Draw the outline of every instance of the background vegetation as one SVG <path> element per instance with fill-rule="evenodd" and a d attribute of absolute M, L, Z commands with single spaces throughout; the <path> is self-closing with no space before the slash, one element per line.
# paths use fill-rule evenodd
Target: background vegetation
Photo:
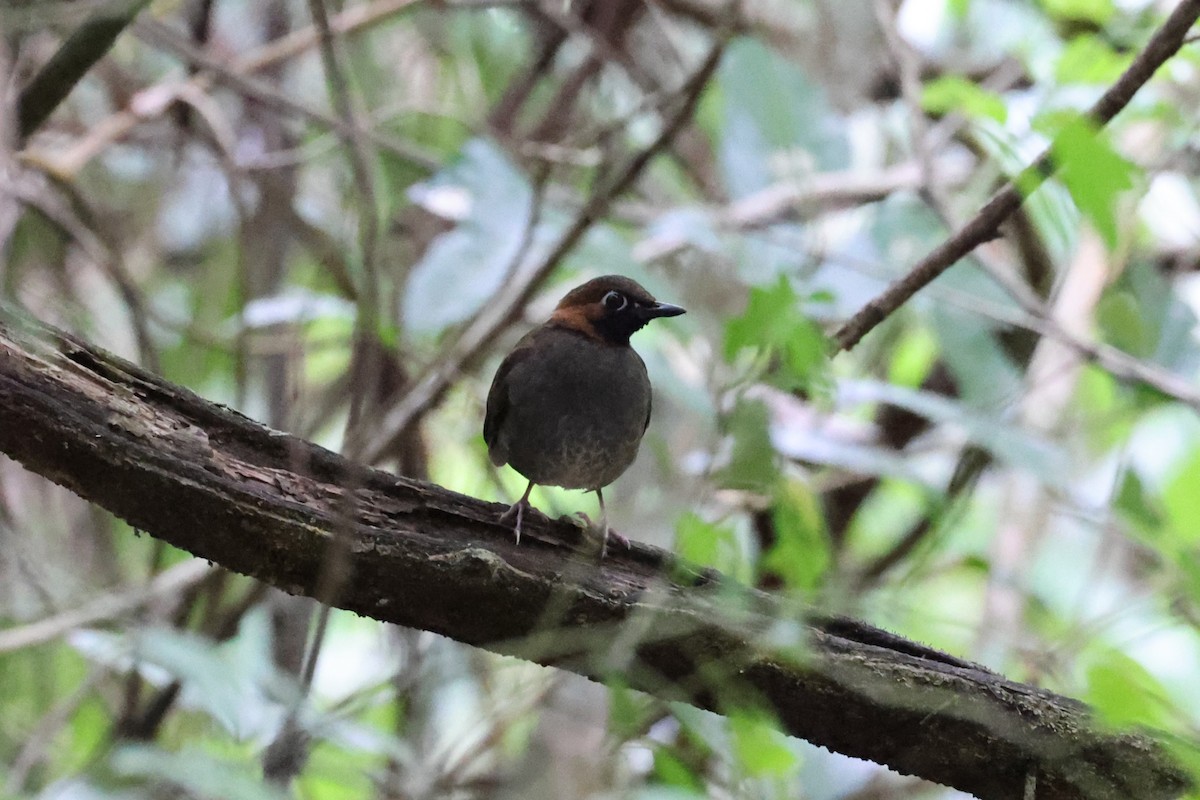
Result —
<path fill-rule="evenodd" d="M 1200 59 L 1192 42 L 1101 132 L 1080 115 L 1121 72 L 1174 4 L 1123 0 L 913 0 L 867 3 L 676 0 L 563 3 L 384 0 L 346 4 L 208 1 L 149 6 L 34 137 L 24 140 L 9 112 L 0 199 L 0 296 L 245 414 L 409 476 L 506 503 L 521 493 L 520 476 L 490 467 L 480 433 L 485 393 L 498 360 L 573 284 L 602 273 L 625 273 L 690 312 L 636 336 L 656 387 L 655 416 L 638 462 L 607 494 L 614 528 L 756 584 L 853 616 L 1092 704 L 1109 723 L 1163 729 L 1193 761 L 1200 706 L 1200 434 L 1196 321 L 1200 259 Z M 258 778 L 262 755 L 293 705 L 313 604 L 214 572 L 0 458 L 0 758 L 4 795 L 16 797 L 275 796 Z M 725 719 L 334 611 L 302 723 L 317 745 L 295 784 L 300 797 L 934 797 L 955 793 L 786 738 L 756 717 Z M 1001 184 L 1049 145 L 1062 170 L 1003 230 L 850 350 L 828 361 L 826 336 L 969 218 Z M 5 109 L 83 19 L 138 12 L 129 2 L 3 6 Z M 596 512 L 591 496 L 538 488 L 532 499 L 546 514 Z"/>

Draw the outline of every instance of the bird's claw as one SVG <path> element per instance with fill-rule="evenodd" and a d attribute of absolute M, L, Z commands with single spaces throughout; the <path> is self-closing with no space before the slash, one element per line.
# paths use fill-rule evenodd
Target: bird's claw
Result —
<path fill-rule="evenodd" d="M 565 514 L 559 517 L 559 521 L 567 522 L 575 526 L 586 530 L 590 530 L 594 528 L 594 524 L 586 513 L 582 511 L 578 511 L 569 515 Z"/>
<path fill-rule="evenodd" d="M 626 549 L 631 549 L 632 545 L 630 539 L 614 530 L 610 529 L 607 532 L 607 537 L 612 539 L 619 543 Z"/>
<path fill-rule="evenodd" d="M 601 549 L 601 559 L 606 555 L 608 542 L 610 538 L 627 549 L 631 548 L 630 539 L 601 523 L 594 523 L 584 511 L 578 511 L 569 515 L 563 515 L 558 519 L 563 522 L 567 522 L 584 530 L 598 533 L 602 536 Z"/>
<path fill-rule="evenodd" d="M 603 534 L 604 537 L 602 543 L 600 557 L 603 561 L 607 553 L 607 546 L 610 538 L 618 542 L 627 550 L 631 548 L 630 540 L 626 537 L 610 528 L 606 528 Z"/>
<path fill-rule="evenodd" d="M 519 545 L 521 536 L 522 524 L 525 510 L 529 505 L 528 500 L 522 499 L 513 504 L 500 516 L 499 521 L 502 524 L 509 522 L 515 517 L 515 524 L 513 529 L 515 536 L 515 543 Z"/>

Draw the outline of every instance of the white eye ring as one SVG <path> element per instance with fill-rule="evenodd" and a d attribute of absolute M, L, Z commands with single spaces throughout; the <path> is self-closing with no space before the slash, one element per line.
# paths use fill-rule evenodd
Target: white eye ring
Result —
<path fill-rule="evenodd" d="M 627 304 L 627 300 L 624 295 L 616 291 L 609 291 L 603 298 L 602 302 L 606 310 L 611 311 L 618 311 L 624 308 Z"/>

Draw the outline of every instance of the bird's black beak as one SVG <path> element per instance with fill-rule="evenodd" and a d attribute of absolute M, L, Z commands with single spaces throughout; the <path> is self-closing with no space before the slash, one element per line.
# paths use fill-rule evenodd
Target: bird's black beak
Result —
<path fill-rule="evenodd" d="M 651 319 L 663 317 L 671 317 L 681 315 L 685 313 L 685 309 L 677 305 L 656 302 L 652 305 L 649 305 L 642 308 L 642 315 L 647 319 Z"/>

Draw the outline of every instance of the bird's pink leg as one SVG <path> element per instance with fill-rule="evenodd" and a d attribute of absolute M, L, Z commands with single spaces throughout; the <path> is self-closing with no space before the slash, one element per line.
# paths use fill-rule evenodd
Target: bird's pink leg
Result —
<path fill-rule="evenodd" d="M 519 546 L 523 518 L 525 509 L 529 506 L 528 498 L 534 485 L 534 481 L 530 481 L 522 497 L 505 511 L 498 520 L 502 523 L 508 522 L 515 516 L 515 523 L 514 530 L 516 542 Z"/>

